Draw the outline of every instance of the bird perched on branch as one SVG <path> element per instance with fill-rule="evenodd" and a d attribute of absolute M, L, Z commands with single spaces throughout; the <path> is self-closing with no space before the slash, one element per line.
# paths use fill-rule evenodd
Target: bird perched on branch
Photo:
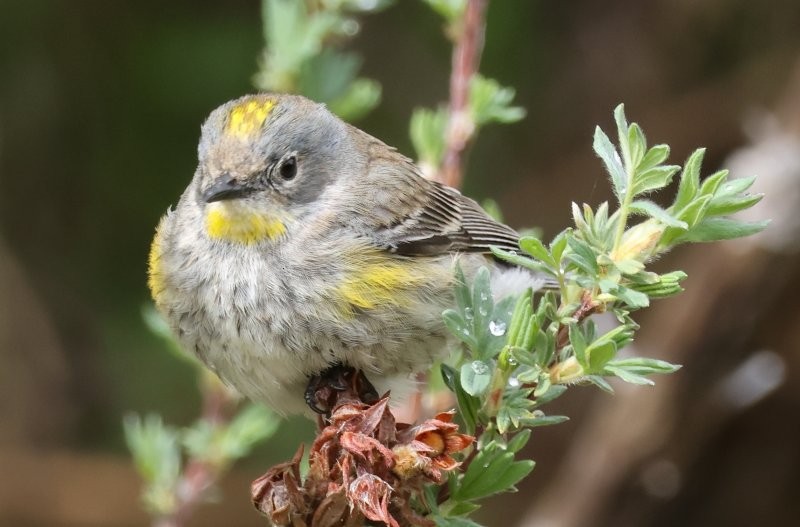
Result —
<path fill-rule="evenodd" d="M 337 118 L 322 105 L 294 95 L 258 94 L 231 101 L 214 110 L 202 127 L 197 170 L 174 210 L 168 211 L 157 228 L 150 255 L 149 284 L 155 302 L 184 348 L 194 354 L 240 393 L 286 414 L 306 411 L 305 401 L 319 411 L 312 398 L 316 383 L 341 367 L 359 370 L 382 391 L 397 381 L 409 385 L 408 374 L 425 369 L 447 349 L 448 333 L 442 321 L 442 311 L 453 305 L 455 270 L 459 264 L 468 278 L 482 266 L 491 267 L 495 286 L 504 281 L 517 290 L 536 281 L 528 271 L 502 265 L 490 256 L 490 246 L 517 250 L 518 233 L 491 218 L 479 205 L 456 190 L 424 178 L 410 160 L 382 142 Z"/>

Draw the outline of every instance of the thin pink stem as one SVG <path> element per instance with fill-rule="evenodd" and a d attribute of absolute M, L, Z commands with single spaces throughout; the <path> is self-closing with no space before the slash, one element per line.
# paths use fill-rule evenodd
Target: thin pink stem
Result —
<path fill-rule="evenodd" d="M 468 0 L 462 26 L 458 30 L 452 57 L 452 67 L 450 83 L 449 121 L 447 131 L 445 152 L 438 179 L 445 184 L 458 188 L 462 183 L 465 150 L 474 134 L 475 126 L 469 114 L 469 89 L 472 78 L 477 73 L 484 44 L 485 22 L 485 13 L 489 0 Z"/>
<path fill-rule="evenodd" d="M 198 505 L 202 503 L 209 489 L 216 483 L 223 473 L 223 467 L 198 459 L 190 459 L 184 469 L 177 487 L 177 498 L 178 502 L 173 512 L 167 516 L 156 518 L 153 523 L 153 527 L 182 527 L 192 515 Z M 218 382 L 201 382 L 201 388 L 203 400 L 202 407 L 202 418 L 216 426 L 225 426 L 230 420 L 235 401 L 224 387 Z"/>

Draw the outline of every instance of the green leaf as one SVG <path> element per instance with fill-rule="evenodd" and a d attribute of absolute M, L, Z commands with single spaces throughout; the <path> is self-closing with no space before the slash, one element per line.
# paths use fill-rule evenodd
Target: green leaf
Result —
<path fill-rule="evenodd" d="M 190 427 L 183 430 L 182 442 L 187 452 L 190 457 L 207 461 L 215 462 L 219 460 L 219 453 L 215 446 L 216 439 L 217 441 L 219 428 L 206 419 L 199 419 Z"/>
<path fill-rule="evenodd" d="M 568 238 L 571 233 L 571 229 L 567 228 L 556 235 L 550 244 L 550 252 L 553 258 L 558 264 L 560 266 L 563 253 L 567 245 Z"/>
<path fill-rule="evenodd" d="M 251 404 L 238 412 L 231 422 L 225 428 L 220 441 L 220 450 L 222 455 L 228 461 L 239 459 L 247 455 L 255 445 L 271 437 L 278 429 L 280 422 L 279 418 L 265 407 L 257 404 Z"/>
<path fill-rule="evenodd" d="M 489 248 L 493 254 L 498 258 L 514 265 L 533 270 L 537 272 L 541 272 L 553 275 L 553 271 L 543 264 L 528 257 L 524 256 L 492 246 Z"/>
<path fill-rule="evenodd" d="M 504 451 L 498 447 L 497 442 L 491 441 L 480 448 L 461 479 L 460 483 L 452 495 L 453 498 L 459 500 L 468 500 L 471 487 L 478 484 L 479 480 L 486 478 L 490 467 L 496 472 L 499 466 L 503 471 L 508 468 L 514 460 L 514 453 Z M 501 456 L 505 456 L 501 461 Z"/>
<path fill-rule="evenodd" d="M 350 122 L 358 120 L 362 118 L 379 104 L 382 91 L 380 83 L 370 79 L 358 78 L 353 81 L 342 95 L 329 103 L 329 109 L 343 119 Z"/>
<path fill-rule="evenodd" d="M 729 172 L 728 170 L 721 170 L 707 177 L 702 183 L 699 193 L 700 196 L 714 196 L 727 177 Z"/>
<path fill-rule="evenodd" d="M 680 170 L 680 166 L 670 165 L 663 165 L 651 168 L 634 176 L 633 191 L 634 195 L 639 195 L 654 190 L 664 189 L 671 181 L 674 175 Z"/>
<path fill-rule="evenodd" d="M 534 359 L 537 364 L 546 364 L 550 362 L 555 354 L 555 343 L 557 331 L 557 325 L 553 324 L 547 331 L 540 331 L 535 334 Z"/>
<path fill-rule="evenodd" d="M 560 415 L 550 415 L 548 416 L 542 415 L 529 419 L 528 419 L 523 422 L 524 426 L 531 427 L 551 426 L 553 425 L 560 424 L 569 420 L 569 417 Z"/>
<path fill-rule="evenodd" d="M 453 498 L 460 500 L 475 500 L 506 491 L 513 490 L 513 486 L 530 473 L 536 464 L 532 461 L 526 460 L 514 462 L 514 453 L 505 451 L 494 452 L 483 458 L 478 454 L 471 464 L 461 484 Z"/>
<path fill-rule="evenodd" d="M 670 210 L 674 213 L 683 209 L 693 201 L 698 191 L 700 184 L 700 168 L 706 151 L 703 147 L 694 151 L 687 160 L 681 175 L 680 181 L 675 201 Z"/>
<path fill-rule="evenodd" d="M 456 264 L 455 277 L 456 279 L 455 284 L 456 288 L 455 292 L 457 305 L 460 312 L 465 313 L 468 308 L 472 308 L 472 298 L 470 288 L 464 275 L 463 270 L 459 264 Z"/>
<path fill-rule="evenodd" d="M 625 163 L 624 167 L 631 173 L 634 165 L 631 161 L 630 153 L 629 134 L 629 126 L 624 111 L 624 104 L 619 104 L 614 110 L 613 112 L 616 125 L 620 150 Z"/>
<path fill-rule="evenodd" d="M 571 208 L 573 220 L 576 226 L 580 231 L 584 232 L 588 232 L 590 229 L 588 223 L 584 217 L 583 213 L 577 203 L 573 202 L 571 204 Z"/>
<path fill-rule="evenodd" d="M 513 453 L 517 453 L 524 448 L 524 447 L 528 442 L 532 434 L 531 430 L 527 429 L 524 429 L 514 435 L 507 443 L 506 450 Z"/>
<path fill-rule="evenodd" d="M 716 217 L 714 218 L 706 218 L 698 225 L 694 227 L 687 233 L 675 239 L 677 243 L 690 242 L 707 242 L 732 239 L 748 236 L 759 232 L 765 229 L 769 223 L 769 220 L 754 222 L 741 222 L 733 219 Z"/>
<path fill-rule="evenodd" d="M 548 250 L 540 240 L 534 237 L 527 236 L 520 239 L 519 244 L 521 249 L 536 259 L 542 262 L 553 269 L 557 269 L 558 265 Z"/>
<path fill-rule="evenodd" d="M 525 339 L 525 332 L 530 330 L 527 329 L 531 322 L 532 312 L 532 291 L 529 287 L 517 300 L 511 320 L 509 324 L 506 339 L 508 345 L 520 348 Z"/>
<path fill-rule="evenodd" d="M 549 374 L 545 371 L 541 371 L 536 381 L 536 387 L 533 394 L 536 400 L 537 405 L 542 405 L 541 400 L 538 398 L 542 397 L 550 391 L 552 387 L 552 382 Z"/>
<path fill-rule="evenodd" d="M 461 385 L 460 376 L 456 370 L 450 366 L 443 363 L 440 367 L 443 380 L 448 387 L 456 396 L 460 412 L 459 413 L 464 421 L 467 433 L 474 433 L 478 420 L 477 415 L 480 401 L 466 393 Z"/>
<path fill-rule="evenodd" d="M 602 373 L 604 366 L 617 354 L 617 347 L 613 341 L 606 341 L 598 344 L 593 343 L 587 348 L 588 362 L 588 366 L 587 371 L 590 373 Z"/>
<path fill-rule="evenodd" d="M 323 40 L 336 31 L 337 27 L 341 25 L 341 18 L 331 12 L 319 11 L 309 13 L 304 2 L 289 2 L 281 0 L 264 0 L 262 9 L 264 33 L 267 45 L 261 70 L 255 79 L 258 89 L 277 91 L 296 91 L 296 78 L 305 61 L 310 60 L 321 52 Z"/>
<path fill-rule="evenodd" d="M 607 375 L 612 375 L 617 377 L 622 380 L 631 384 L 642 385 L 654 385 L 653 381 L 645 377 L 629 371 L 626 369 L 617 367 L 610 364 L 605 367 L 604 374 Z"/>
<path fill-rule="evenodd" d="M 677 217 L 688 224 L 690 228 L 696 225 L 705 217 L 707 209 L 712 197 L 710 196 L 700 196 L 694 200 L 686 207 L 678 213 Z"/>
<path fill-rule="evenodd" d="M 631 342 L 633 339 L 634 330 L 636 327 L 632 321 L 627 321 L 622 324 L 612 329 L 598 338 L 595 342 L 598 343 L 606 341 L 613 341 L 619 350 Z"/>
<path fill-rule="evenodd" d="M 442 315 L 445 325 L 451 333 L 465 344 L 475 353 L 479 346 L 477 339 L 471 334 L 471 326 L 464 320 L 460 314 L 453 310 L 448 309 L 444 311 Z"/>
<path fill-rule="evenodd" d="M 620 202 L 622 202 L 627 190 L 627 176 L 621 160 L 613 145 L 606 134 L 598 126 L 595 130 L 593 145 L 593 149 L 603 162 L 609 175 L 615 194 Z"/>
<path fill-rule="evenodd" d="M 594 246 L 605 247 L 609 245 L 608 240 L 613 239 L 613 233 L 616 227 L 616 219 L 609 223 L 608 204 L 609 203 L 604 201 L 598 206 L 594 221 L 591 229 L 593 237 L 591 242 Z"/>
<path fill-rule="evenodd" d="M 633 212 L 643 214 L 653 218 L 668 226 L 678 228 L 684 230 L 688 229 L 688 224 L 685 222 L 677 219 L 668 212 L 653 202 L 648 200 L 637 200 L 631 203 L 630 208 Z"/>
<path fill-rule="evenodd" d="M 567 254 L 567 258 L 580 269 L 590 276 L 596 276 L 599 271 L 597 260 L 597 256 L 594 250 L 586 243 L 573 236 L 568 236 L 568 244 L 571 252 Z"/>
<path fill-rule="evenodd" d="M 729 215 L 734 213 L 751 207 L 763 199 L 763 194 L 757 194 L 755 195 L 743 195 L 739 196 L 733 195 L 715 196 L 710 202 L 706 212 L 707 216 L 720 216 Z"/>
<path fill-rule="evenodd" d="M 668 374 L 676 371 L 682 367 L 662 360 L 639 357 L 630 358 L 615 360 L 608 363 L 608 365 L 617 368 L 623 369 L 629 372 L 640 375 L 659 374 Z"/>
<path fill-rule="evenodd" d="M 158 415 L 150 414 L 143 419 L 137 415 L 127 415 L 123 422 L 123 426 L 126 442 L 134 460 L 134 465 L 145 482 L 145 489 L 142 495 L 142 499 L 147 509 L 159 515 L 167 515 L 173 511 L 177 503 L 175 496 L 182 466 L 178 431 L 164 424 Z"/>
<path fill-rule="evenodd" d="M 526 351 L 530 351 L 533 349 L 533 345 L 536 340 L 536 336 L 539 332 L 539 322 L 532 314 L 528 319 L 519 336 L 518 341 L 518 347 Z"/>
<path fill-rule="evenodd" d="M 715 194 L 715 197 L 720 197 L 735 196 L 741 194 L 752 186 L 756 179 L 756 176 L 742 177 L 726 181 L 723 185 L 722 184 Z"/>
<path fill-rule="evenodd" d="M 492 370 L 491 366 L 484 362 L 478 360 L 466 363 L 461 366 L 460 375 L 461 384 L 465 392 L 473 396 L 479 396 L 483 394 L 489 386 L 492 375 Z"/>
<path fill-rule="evenodd" d="M 297 91 L 314 100 L 328 104 L 333 101 L 343 96 L 357 75 L 362 63 L 362 59 L 354 53 L 342 53 L 326 47 L 319 53 L 306 60 L 299 68 L 299 76 L 297 80 Z"/>
<path fill-rule="evenodd" d="M 610 292 L 616 296 L 631 308 L 635 309 L 647 307 L 649 306 L 649 300 L 646 294 L 640 292 L 621 285 L 619 285 Z"/>
<path fill-rule="evenodd" d="M 668 158 L 670 151 L 669 145 L 659 144 L 661 145 L 656 145 L 649 149 L 636 168 L 638 172 L 642 172 L 661 164 Z"/>
<path fill-rule="evenodd" d="M 476 274 L 472 283 L 472 300 L 471 304 L 474 310 L 474 318 L 476 325 L 485 320 L 488 324 L 488 318 L 492 316 L 494 309 L 494 303 L 491 290 L 490 281 L 490 273 L 487 267 L 481 267 Z"/>
<path fill-rule="evenodd" d="M 419 161 L 435 169 L 441 165 L 445 148 L 445 133 L 448 121 L 447 111 L 442 107 L 434 110 L 418 108 L 413 111 L 410 123 L 410 137 Z"/>
<path fill-rule="evenodd" d="M 123 421 L 123 428 L 127 444 L 133 456 L 135 466 L 146 482 L 164 481 L 177 482 L 180 472 L 181 463 L 178 432 L 172 427 L 165 425 L 160 416 L 153 414 L 148 414 L 143 421 L 140 416 L 133 414 L 126 416 Z"/>
<path fill-rule="evenodd" d="M 552 401 L 559 397 L 567 391 L 567 386 L 561 385 L 550 385 L 550 386 L 545 392 L 545 393 L 537 397 L 535 401 L 535 407 L 539 407 Z"/>
<path fill-rule="evenodd" d="M 478 344 L 477 348 L 472 348 L 476 358 L 488 358 L 492 356 L 494 351 L 499 351 L 499 347 L 504 341 L 504 339 L 491 339 L 492 335 L 488 331 L 490 322 L 494 314 L 494 303 L 490 283 L 490 271 L 485 267 L 481 267 L 476 274 L 472 282 L 472 333 Z M 490 342 L 498 346 L 497 350 L 490 348 Z"/>
<path fill-rule="evenodd" d="M 629 259 L 612 262 L 620 272 L 624 275 L 634 275 L 641 272 L 644 268 L 644 264 L 637 260 Z"/>
<path fill-rule="evenodd" d="M 613 388 L 604 378 L 597 375 L 590 375 L 585 377 L 586 381 L 587 380 L 606 393 L 613 394 L 614 392 Z"/>
<path fill-rule="evenodd" d="M 653 282 L 633 283 L 630 287 L 638 291 L 648 295 L 651 299 L 656 298 L 662 298 L 676 294 L 684 290 L 679 283 L 688 276 L 682 271 L 675 271 L 660 276 L 656 275 L 657 279 Z"/>
<path fill-rule="evenodd" d="M 646 139 L 642 130 L 637 123 L 630 124 L 628 131 L 628 146 L 630 153 L 630 166 L 635 167 L 639 166 L 647 148 L 646 143 Z"/>
<path fill-rule="evenodd" d="M 473 120 L 479 127 L 491 122 L 510 123 L 515 122 L 523 118 L 526 112 L 522 107 L 511 106 L 515 93 L 514 88 L 502 87 L 497 81 L 475 74 L 470 81 L 469 104 L 470 112 Z"/>
<path fill-rule="evenodd" d="M 531 460 L 521 460 L 512 464 L 494 483 L 494 487 L 498 489 L 498 492 L 509 491 L 514 491 L 517 489 L 514 486 L 532 472 L 535 467 L 535 462 Z"/>
<path fill-rule="evenodd" d="M 569 329 L 569 340 L 574 352 L 574 354 L 579 364 L 585 369 L 586 369 L 588 365 L 586 351 L 587 344 L 581 328 L 576 324 L 570 324 Z"/>

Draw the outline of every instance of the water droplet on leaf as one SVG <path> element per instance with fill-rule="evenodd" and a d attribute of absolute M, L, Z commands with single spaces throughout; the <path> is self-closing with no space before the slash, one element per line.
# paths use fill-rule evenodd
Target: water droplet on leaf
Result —
<path fill-rule="evenodd" d="M 478 375 L 484 375 L 489 372 L 489 368 L 485 362 L 479 361 L 474 361 L 471 363 L 471 367 L 474 373 Z"/>
<path fill-rule="evenodd" d="M 507 326 L 505 322 L 499 321 L 490 321 L 489 325 L 489 329 L 492 335 L 497 336 L 501 336 L 505 334 Z"/>

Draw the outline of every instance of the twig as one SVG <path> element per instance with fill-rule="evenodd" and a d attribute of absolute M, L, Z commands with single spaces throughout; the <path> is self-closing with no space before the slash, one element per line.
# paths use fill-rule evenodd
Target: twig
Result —
<path fill-rule="evenodd" d="M 599 305 L 592 299 L 592 295 L 590 291 L 584 291 L 581 299 L 581 303 L 571 317 L 575 319 L 576 323 L 579 323 L 589 316 L 597 312 Z M 569 344 L 569 326 L 561 325 L 557 334 L 556 343 L 556 348 L 559 350 Z"/>
<path fill-rule="evenodd" d="M 177 486 L 176 496 L 177 502 L 171 514 L 157 518 L 153 521 L 153 527 L 183 527 L 194 512 L 197 506 L 203 502 L 207 492 L 220 478 L 225 467 L 219 464 L 215 464 L 203 459 L 190 459 L 184 469 Z M 202 419 L 210 423 L 215 427 L 224 426 L 231 420 L 232 410 L 236 403 L 235 399 L 221 382 L 209 374 L 204 373 L 201 381 L 202 403 Z"/>
<path fill-rule="evenodd" d="M 445 152 L 442 165 L 436 178 L 441 182 L 456 188 L 460 187 L 463 176 L 464 153 L 474 134 L 475 125 L 468 112 L 470 82 L 477 71 L 484 43 L 485 15 L 488 0 L 468 0 L 462 24 L 457 30 L 455 47 L 453 51 L 450 84 L 449 118 L 447 130 Z"/>

